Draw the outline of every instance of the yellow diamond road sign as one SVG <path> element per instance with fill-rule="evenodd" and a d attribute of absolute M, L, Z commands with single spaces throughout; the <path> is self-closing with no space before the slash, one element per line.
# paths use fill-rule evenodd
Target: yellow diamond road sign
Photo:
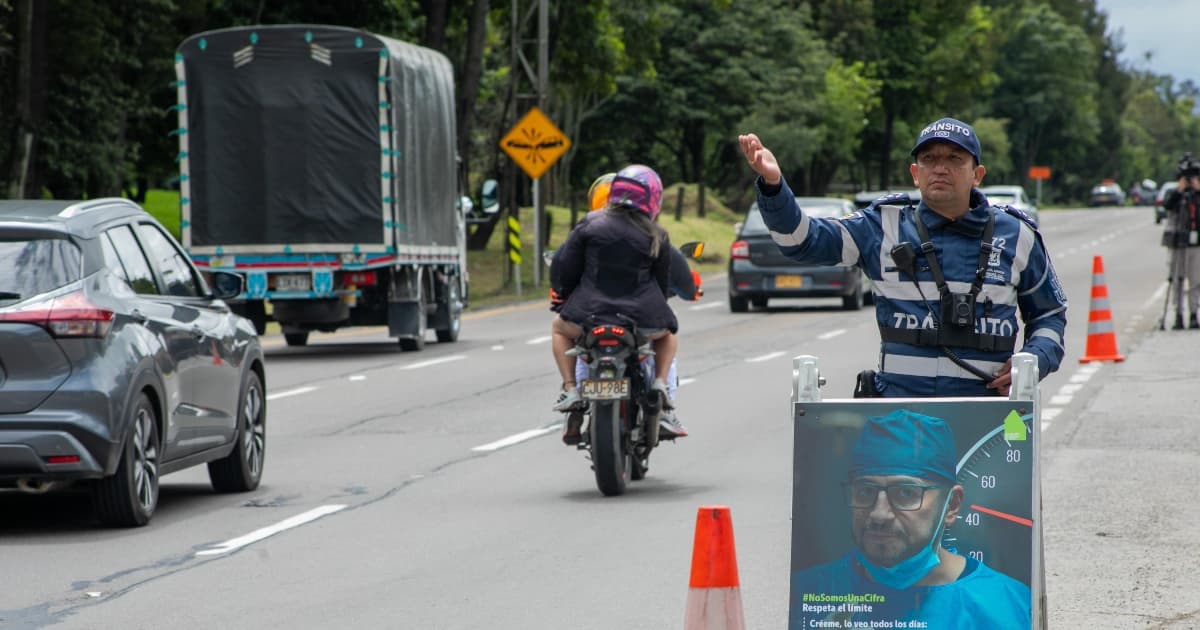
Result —
<path fill-rule="evenodd" d="M 533 180 L 538 178 L 559 158 L 569 149 L 571 143 L 564 133 L 537 107 L 532 107 L 500 141 L 500 146 Z"/>

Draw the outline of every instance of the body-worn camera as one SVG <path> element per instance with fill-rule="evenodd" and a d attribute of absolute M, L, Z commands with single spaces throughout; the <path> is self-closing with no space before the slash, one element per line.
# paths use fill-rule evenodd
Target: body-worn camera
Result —
<path fill-rule="evenodd" d="M 952 326 L 973 328 L 974 324 L 975 304 L 975 296 L 968 293 L 947 293 L 942 296 L 941 301 L 942 321 Z"/>

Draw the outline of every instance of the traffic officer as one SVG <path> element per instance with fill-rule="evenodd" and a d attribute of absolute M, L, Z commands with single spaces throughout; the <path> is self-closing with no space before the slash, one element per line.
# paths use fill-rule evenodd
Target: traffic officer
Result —
<path fill-rule="evenodd" d="M 799 208 L 774 156 L 754 133 L 739 136 L 739 143 L 750 166 L 757 174 L 757 204 L 781 252 L 802 263 L 825 265 L 859 265 L 872 281 L 882 348 L 877 372 L 861 375 L 855 396 L 960 396 L 1007 395 L 1011 386 L 1011 357 L 1016 347 L 1037 357 L 1040 379 L 1059 367 L 1064 351 L 1067 301 L 1035 223 L 1011 207 L 993 207 L 977 188 L 987 171 L 980 163 L 981 146 L 971 125 L 946 117 L 923 128 L 913 148 L 910 172 L 921 193 L 920 203 L 914 205 L 906 194 L 887 196 L 844 218 L 831 219 L 808 216 Z M 1017 343 L 1019 312 L 1024 325 L 1022 343 Z"/>

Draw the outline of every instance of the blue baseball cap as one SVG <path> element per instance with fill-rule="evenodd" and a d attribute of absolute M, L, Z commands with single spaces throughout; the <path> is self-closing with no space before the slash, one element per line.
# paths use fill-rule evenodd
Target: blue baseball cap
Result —
<path fill-rule="evenodd" d="M 918 152 L 925 144 L 936 141 L 949 142 L 957 145 L 971 154 L 975 159 L 977 163 L 981 163 L 981 147 L 977 136 L 973 128 L 969 125 L 956 119 L 946 117 L 929 124 L 920 133 L 916 143 L 911 152 L 911 156 L 916 156 Z"/>
<path fill-rule="evenodd" d="M 850 473 L 852 477 L 903 475 L 928 479 L 941 479 L 953 484 L 956 476 L 955 445 L 952 432 L 948 424 L 942 419 L 901 409 L 882 416 L 869 417 L 852 449 Z"/>

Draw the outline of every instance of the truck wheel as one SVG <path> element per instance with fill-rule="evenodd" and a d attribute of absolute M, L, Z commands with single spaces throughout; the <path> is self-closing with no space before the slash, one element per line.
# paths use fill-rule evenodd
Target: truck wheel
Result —
<path fill-rule="evenodd" d="M 284 338 L 287 345 L 290 346 L 298 347 L 307 345 L 309 334 L 308 330 L 302 332 L 288 333 L 284 333 Z"/>
<path fill-rule="evenodd" d="M 457 278 L 452 278 L 449 284 L 449 288 L 445 302 L 441 307 L 446 309 L 448 322 L 446 329 L 436 329 L 437 340 L 442 343 L 455 342 L 458 338 L 461 325 L 460 291 Z"/>

